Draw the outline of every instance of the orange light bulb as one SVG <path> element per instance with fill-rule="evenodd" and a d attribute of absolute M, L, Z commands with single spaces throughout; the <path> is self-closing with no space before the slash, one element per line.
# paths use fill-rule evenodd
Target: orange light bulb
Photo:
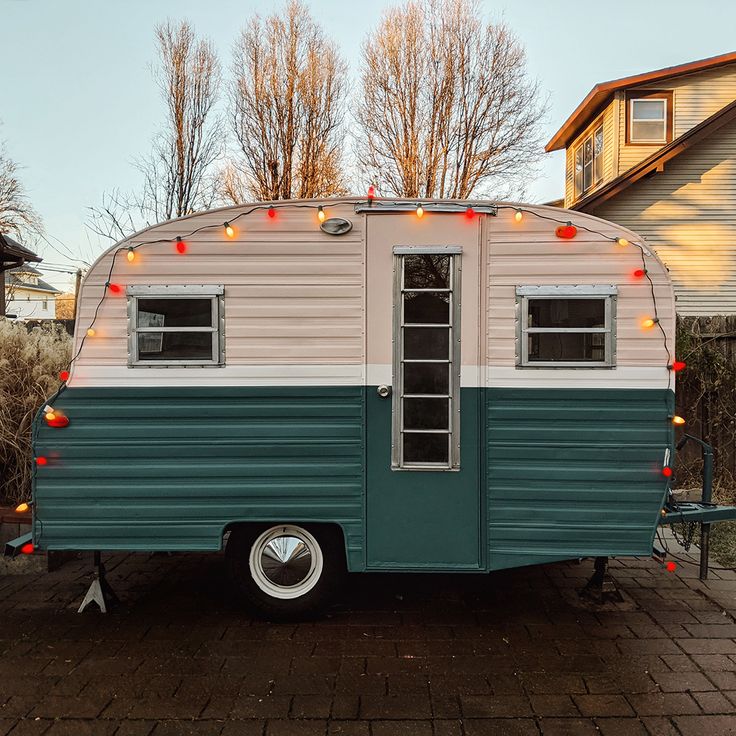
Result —
<path fill-rule="evenodd" d="M 86 333 L 88 337 L 94 337 L 96 334 L 96 330 L 93 328 L 91 327 L 87 329 Z"/>
<path fill-rule="evenodd" d="M 235 237 L 235 229 L 227 222 L 224 223 L 224 228 L 226 236 L 231 239 Z"/>
<path fill-rule="evenodd" d="M 326 214 L 321 204 L 318 208 L 317 216 L 320 222 L 324 222 L 326 218 Z"/>
<path fill-rule="evenodd" d="M 682 426 L 686 424 L 686 420 L 682 417 L 676 415 L 672 417 L 672 423 L 677 426 Z"/>
<path fill-rule="evenodd" d="M 615 240 L 616 244 L 620 246 L 626 246 L 630 244 L 628 240 L 622 237 L 616 237 Z"/>
<path fill-rule="evenodd" d="M 651 329 L 660 321 L 656 318 L 645 318 L 641 323 L 642 328 L 647 329 Z"/>
<path fill-rule="evenodd" d="M 135 250 L 131 247 L 127 249 L 127 258 L 128 262 L 134 262 L 136 259 L 136 254 Z"/>
<path fill-rule="evenodd" d="M 518 223 L 522 222 L 523 218 L 523 213 L 521 209 L 517 209 L 514 215 L 514 219 L 516 223 Z"/>
<path fill-rule="evenodd" d="M 418 204 L 416 208 L 416 214 L 418 218 L 422 218 L 424 214 L 424 210 L 421 204 Z"/>
<path fill-rule="evenodd" d="M 26 502 L 22 502 L 15 508 L 15 512 L 20 513 L 24 513 L 30 510 L 30 505 Z"/>

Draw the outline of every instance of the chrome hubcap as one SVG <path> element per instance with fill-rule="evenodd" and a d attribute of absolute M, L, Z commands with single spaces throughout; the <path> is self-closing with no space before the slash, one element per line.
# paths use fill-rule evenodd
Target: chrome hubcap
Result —
<path fill-rule="evenodd" d="M 261 567 L 266 577 L 277 586 L 288 587 L 298 585 L 308 576 L 312 567 L 312 552 L 302 539 L 294 536 L 284 535 L 272 539 L 266 544 L 261 553 Z"/>

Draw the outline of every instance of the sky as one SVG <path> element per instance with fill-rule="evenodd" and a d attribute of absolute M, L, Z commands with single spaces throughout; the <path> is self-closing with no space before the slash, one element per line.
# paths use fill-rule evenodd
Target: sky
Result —
<path fill-rule="evenodd" d="M 104 191 L 137 189 L 140 179 L 132 160 L 150 150 L 151 139 L 163 121 L 163 108 L 151 69 L 155 60 L 154 25 L 167 19 L 191 21 L 198 33 L 213 39 L 224 67 L 228 67 L 233 40 L 252 12 L 269 13 L 281 4 L 237 0 L 0 0 L 0 28 L 2 32 L 2 62 L 0 69 L 0 141 L 4 141 L 7 153 L 22 167 L 20 174 L 34 207 L 42 214 L 49 243 L 39 242 L 33 246 L 46 263 L 76 267 L 73 258 L 93 259 L 104 246 L 86 229 L 87 207 L 99 205 Z M 529 72 L 550 100 L 545 129 L 545 142 L 555 132 L 595 83 L 736 50 L 736 4 L 731 0 L 703 0 L 698 4 L 676 0 L 617 0 L 605 3 L 576 0 L 479 0 L 486 16 L 507 22 L 526 49 Z M 329 36 L 337 40 L 353 74 L 357 75 L 362 38 L 392 1 L 305 0 Z M 537 179 L 525 186 L 529 202 L 543 202 L 563 195 L 564 153 L 546 154 Z M 69 276 L 47 272 L 48 281 L 61 288 L 69 287 Z"/>

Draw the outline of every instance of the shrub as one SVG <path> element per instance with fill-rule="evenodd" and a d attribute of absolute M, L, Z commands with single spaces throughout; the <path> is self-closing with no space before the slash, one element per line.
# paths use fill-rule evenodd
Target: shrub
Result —
<path fill-rule="evenodd" d="M 32 468 L 31 427 L 36 413 L 50 395 L 56 391 L 59 385 L 58 373 L 69 364 L 72 340 L 62 326 L 53 323 L 28 330 L 24 324 L 0 319 L 0 503 L 15 504 L 30 497 Z"/>

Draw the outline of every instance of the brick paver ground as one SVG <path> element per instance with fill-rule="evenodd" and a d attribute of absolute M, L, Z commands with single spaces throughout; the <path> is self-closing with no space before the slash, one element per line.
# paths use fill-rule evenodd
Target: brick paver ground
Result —
<path fill-rule="evenodd" d="M 527 735 L 680 736 L 736 734 L 736 575 L 715 572 L 707 587 L 697 581 L 695 568 L 686 567 L 673 576 L 648 559 L 617 562 L 611 567 L 626 602 L 596 606 L 580 601 L 576 592 L 592 569 L 590 561 L 542 566 L 483 576 L 353 575 L 341 592 L 340 601 L 322 621 L 281 626 L 251 620 L 229 596 L 221 557 L 213 555 L 134 555 L 110 557 L 110 580 L 126 606 L 108 616 L 75 613 L 88 582 L 89 561 L 72 561 L 56 572 L 0 576 L 0 736 L 48 735 L 173 736 L 177 735 L 266 736 L 426 736 Z"/>

